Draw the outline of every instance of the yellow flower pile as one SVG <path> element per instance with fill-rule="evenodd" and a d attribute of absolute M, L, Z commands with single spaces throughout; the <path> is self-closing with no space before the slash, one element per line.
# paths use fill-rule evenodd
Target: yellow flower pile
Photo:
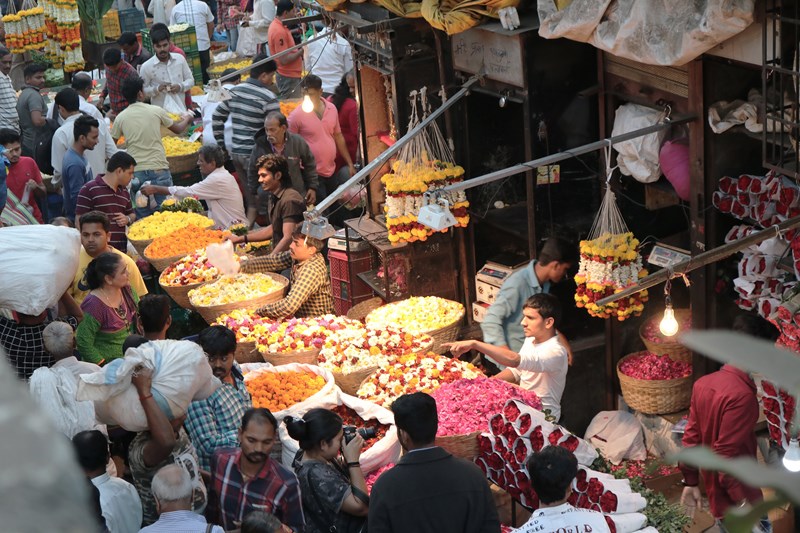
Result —
<path fill-rule="evenodd" d="M 250 66 L 253 62 L 249 59 L 236 62 L 224 62 L 220 64 L 212 64 L 208 69 L 209 77 L 216 78 L 220 77 L 225 70 L 232 68 L 238 70 Z M 241 80 L 243 81 L 249 77 L 248 72 L 241 75 Z"/>
<path fill-rule="evenodd" d="M 261 297 L 282 289 L 283 285 L 264 273 L 246 274 L 240 273 L 232 276 L 224 276 L 215 282 L 204 285 L 196 289 L 192 289 L 188 294 L 191 304 L 196 307 L 203 307 L 223 305 Z"/>
<path fill-rule="evenodd" d="M 382 329 L 393 326 L 413 335 L 417 335 L 438 329 L 452 324 L 463 316 L 464 308 L 461 303 L 431 296 L 429 297 L 413 297 L 379 307 L 368 314 L 365 321 L 368 328 Z"/>
<path fill-rule="evenodd" d="M 169 136 L 162 138 L 162 143 L 164 147 L 167 157 L 179 156 L 193 154 L 197 153 L 202 146 L 202 142 L 192 142 L 187 139 Z"/>
<path fill-rule="evenodd" d="M 128 238 L 135 240 L 147 240 L 166 235 L 172 232 L 185 227 L 191 224 L 201 228 L 208 228 L 214 225 L 214 221 L 202 215 L 194 213 L 176 212 L 157 212 L 152 215 L 135 222 L 130 228 L 128 234 Z"/>

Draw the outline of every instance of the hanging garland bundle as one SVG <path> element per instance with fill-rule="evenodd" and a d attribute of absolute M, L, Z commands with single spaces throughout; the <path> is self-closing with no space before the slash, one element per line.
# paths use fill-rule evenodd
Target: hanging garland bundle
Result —
<path fill-rule="evenodd" d="M 65 72 L 76 72 L 84 69 L 84 62 L 81 44 L 81 29 L 79 12 L 76 0 L 42 0 L 42 6 L 44 10 L 47 39 L 45 46 L 45 54 L 57 69 L 63 67 Z"/>
<path fill-rule="evenodd" d="M 404 146 L 392 167 L 392 172 L 386 174 L 381 178 L 386 190 L 386 202 L 385 207 L 388 238 L 393 243 L 425 240 L 435 232 L 428 227 L 418 222 L 419 211 L 425 205 L 424 194 L 463 180 L 464 168 L 454 164 L 452 153 L 435 121 Z M 467 209 L 469 204 L 463 191 L 443 194 L 459 227 L 466 227 L 469 221 Z M 430 112 L 425 89 L 411 92 L 412 114 L 408 130 L 413 130 Z M 422 116 L 418 115 L 417 104 L 418 95 L 422 109 Z"/>
<path fill-rule="evenodd" d="M 597 217 L 590 232 L 590 239 L 580 243 L 580 259 L 579 270 L 574 279 L 577 286 L 575 296 L 576 306 L 585 308 L 591 316 L 602 318 L 616 318 L 621 321 L 631 316 L 639 316 L 648 298 L 647 290 L 643 290 L 631 296 L 603 306 L 597 305 L 596 301 L 621 291 L 647 275 L 639 250 L 639 242 L 628 229 L 617 207 L 615 196 L 607 182 L 606 191 Z M 612 170 L 610 166 L 606 169 L 609 182 Z M 610 161 L 610 149 L 606 155 L 606 161 Z"/>
<path fill-rule="evenodd" d="M 45 40 L 44 10 L 37 6 L 34 0 L 26 0 L 21 11 L 14 12 L 13 2 L 9 2 L 8 13 L 2 18 L 6 36 L 6 43 L 11 53 L 23 53 L 27 51 L 39 50 L 43 48 Z"/>

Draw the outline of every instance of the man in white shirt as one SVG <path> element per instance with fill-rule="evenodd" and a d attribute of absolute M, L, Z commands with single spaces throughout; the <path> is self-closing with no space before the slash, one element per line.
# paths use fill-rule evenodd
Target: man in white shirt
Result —
<path fill-rule="evenodd" d="M 186 108 L 184 93 L 192 88 L 195 82 L 190 68 L 185 58 L 178 54 L 168 52 L 171 45 L 169 35 L 166 30 L 159 28 L 150 32 L 155 55 L 144 63 L 141 67 L 140 74 L 144 82 L 144 90 L 145 96 L 149 97 L 152 105 L 162 108 L 168 112 L 178 114 L 185 112 Z"/>
<path fill-rule="evenodd" d="M 189 474 L 184 468 L 176 464 L 171 464 L 160 468 L 153 478 L 151 489 L 155 500 L 159 518 L 156 522 L 139 530 L 144 533 L 172 533 L 176 532 L 193 533 L 224 533 L 223 527 L 208 524 L 203 515 L 192 511 L 193 484 Z"/>
<path fill-rule="evenodd" d="M 45 348 L 48 353 L 53 356 L 55 362 L 51 368 L 64 368 L 68 370 L 78 379 L 81 374 L 87 374 L 101 371 L 101 368 L 95 364 L 78 360 L 74 353 L 75 345 L 74 330 L 67 322 L 56 321 L 49 324 L 44 330 L 42 334 Z"/>
<path fill-rule="evenodd" d="M 213 114 L 221 102 L 211 102 L 207 100 L 201 107 L 201 112 L 203 127 L 203 144 L 217 144 L 213 132 Z M 230 153 L 232 146 L 232 138 L 233 134 L 232 127 L 232 115 L 229 115 L 225 121 L 223 134 L 225 149 Z M 242 78 L 238 76 L 225 80 L 222 85 L 224 89 L 229 90 L 239 84 Z M 236 71 L 234 68 L 228 68 L 221 75 L 222 78 Z"/>
<path fill-rule="evenodd" d="M 610 533 L 610 529 L 602 513 L 592 510 L 575 508 L 567 502 L 572 492 L 571 486 L 577 474 L 578 466 L 577 460 L 571 452 L 559 446 L 548 446 L 539 452 L 532 454 L 527 463 L 527 467 L 531 483 L 540 501 L 540 506 L 522 527 L 513 531 L 520 533 L 553 533 L 567 531 L 577 532 Z"/>
<path fill-rule="evenodd" d="M 104 121 L 104 117 L 98 108 L 87 101 L 90 96 L 92 88 L 92 79 L 88 74 L 80 72 L 72 76 L 71 87 L 79 94 L 79 111 L 84 114 L 91 116 L 101 123 L 101 128 Z M 47 118 L 53 119 L 57 121 L 59 125 L 63 124 L 64 120 L 58 112 L 54 102 L 50 102 L 48 106 Z"/>
<path fill-rule="evenodd" d="M 94 106 L 86 105 L 94 110 L 94 114 L 82 112 L 80 108 L 80 96 L 77 91 L 71 88 L 64 88 L 56 96 L 54 104 L 56 113 L 63 122 L 53 135 L 51 147 L 51 161 L 54 171 L 54 183 L 60 183 L 64 156 L 74 142 L 74 123 L 80 116 L 100 114 Z M 98 122 L 98 145 L 93 149 L 85 152 L 85 156 L 91 168 L 93 175 L 106 174 L 106 161 L 118 150 L 111 136 L 107 125 L 101 116 Z"/>
<path fill-rule="evenodd" d="M 309 67 L 309 72 L 321 78 L 322 84 L 323 96 L 332 95 L 345 73 L 353 69 L 353 56 L 350 44 L 344 37 L 327 26 L 323 31 L 321 35 L 327 35 L 327 38 L 309 43 L 306 47 L 305 65 Z"/>
<path fill-rule="evenodd" d="M 566 348 L 559 341 L 556 326 L 561 316 L 561 306 L 556 296 L 544 293 L 532 295 L 526 302 L 523 309 L 522 326 L 526 337 L 519 354 L 505 347 L 498 347 L 480 341 L 470 340 L 443 344 L 457 357 L 467 351 L 475 349 L 489 356 L 500 364 L 508 367 L 498 374 L 496 378 L 519 384 L 522 388 L 534 391 L 542 401 L 543 410 L 548 410 L 557 422 L 561 413 L 560 402 L 565 386 L 568 367 L 568 356 Z"/>
<path fill-rule="evenodd" d="M 109 459 L 109 447 L 107 438 L 99 430 L 81 431 L 71 439 L 79 462 L 86 475 L 97 488 L 100 494 L 100 505 L 108 530 L 112 533 L 135 533 L 140 530 L 142 519 L 142 507 L 137 491 L 133 485 L 119 478 L 110 476 L 106 471 L 106 465 Z"/>
<path fill-rule="evenodd" d="M 213 35 L 213 29 L 214 17 L 209 6 L 204 2 L 200 0 L 182 0 L 173 9 L 170 18 L 170 25 L 181 24 L 188 24 L 195 28 L 204 84 L 209 82 L 207 71 L 210 64 L 210 57 L 211 35 Z"/>

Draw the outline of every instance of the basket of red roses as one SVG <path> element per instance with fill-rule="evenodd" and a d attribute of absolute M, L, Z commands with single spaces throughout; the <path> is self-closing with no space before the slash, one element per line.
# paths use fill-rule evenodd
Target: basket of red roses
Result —
<path fill-rule="evenodd" d="M 690 362 L 676 361 L 665 355 L 659 355 L 645 351 L 630 354 L 622 358 L 617 365 L 617 371 L 624 400 L 631 408 L 646 414 L 669 414 L 686 409 L 690 405 L 692 385 L 692 366 Z"/>

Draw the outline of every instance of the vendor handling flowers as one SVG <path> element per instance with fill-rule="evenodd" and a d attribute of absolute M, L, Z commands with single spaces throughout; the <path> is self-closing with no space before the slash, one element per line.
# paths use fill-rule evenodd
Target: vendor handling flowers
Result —
<path fill-rule="evenodd" d="M 256 310 L 259 315 L 269 318 L 300 317 L 311 317 L 334 313 L 330 282 L 324 259 L 320 251 L 324 245 L 321 240 L 303 235 L 298 227 L 293 233 L 289 251 L 260 257 L 250 257 L 242 262 L 241 271 L 247 273 L 270 271 L 280 272 L 291 267 L 290 288 L 286 297 L 276 302 L 270 303 Z"/>

